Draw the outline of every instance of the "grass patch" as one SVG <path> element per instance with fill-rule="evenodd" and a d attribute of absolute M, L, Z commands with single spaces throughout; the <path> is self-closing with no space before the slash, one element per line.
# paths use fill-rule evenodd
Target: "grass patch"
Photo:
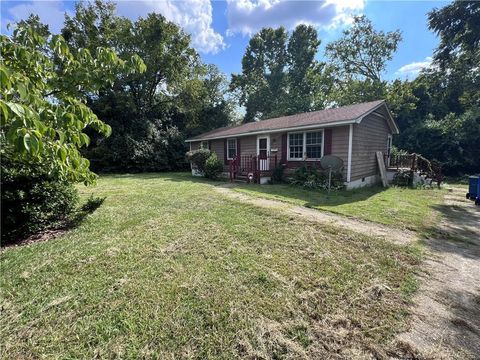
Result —
<path fill-rule="evenodd" d="M 233 188 L 237 191 L 256 196 L 283 201 L 294 204 L 340 214 L 396 227 L 420 231 L 429 227 L 437 220 L 433 207 L 443 202 L 444 190 L 432 189 L 415 189 L 395 187 L 384 188 L 376 186 L 359 189 L 338 191 L 329 194 L 322 190 L 310 190 L 286 184 L 265 185 L 247 184 L 242 184 Z"/>
<path fill-rule="evenodd" d="M 0 358 L 199 358 L 319 358 L 333 356 L 349 357 L 363 353 L 383 352 L 395 332 L 400 330 L 408 308 L 404 298 L 412 293 L 411 278 L 418 267 L 419 255 L 416 247 L 395 245 L 382 240 L 312 223 L 231 200 L 214 191 L 209 183 L 191 178 L 185 174 L 102 176 L 96 188 L 80 188 L 85 199 L 92 195 L 106 198 L 102 205 L 78 227 L 57 239 L 28 246 L 7 249 L 1 253 L 2 281 Z"/>

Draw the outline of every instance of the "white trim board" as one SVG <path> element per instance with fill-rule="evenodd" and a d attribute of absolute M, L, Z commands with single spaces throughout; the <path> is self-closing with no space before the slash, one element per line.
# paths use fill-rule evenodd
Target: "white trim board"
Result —
<path fill-rule="evenodd" d="M 308 133 L 317 132 L 321 132 L 322 134 L 321 155 L 322 158 L 324 154 L 324 144 L 325 140 L 324 138 L 325 134 L 324 129 L 313 129 L 315 130 L 306 131 L 302 131 L 288 132 L 287 135 L 287 161 L 304 161 L 305 156 L 306 152 L 306 134 Z M 301 158 L 291 158 L 290 155 L 290 143 L 289 138 L 290 134 L 303 134 L 303 157 Z M 318 158 L 307 158 L 307 161 L 316 161 L 321 160 Z"/>
<path fill-rule="evenodd" d="M 347 182 L 350 182 L 351 180 L 351 175 L 352 157 L 353 137 L 353 124 L 350 124 L 349 127 L 349 139 L 348 148 L 347 167 Z"/>

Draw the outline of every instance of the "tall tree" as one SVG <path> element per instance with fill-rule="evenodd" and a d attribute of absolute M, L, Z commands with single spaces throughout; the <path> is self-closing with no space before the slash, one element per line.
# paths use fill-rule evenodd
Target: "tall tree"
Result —
<path fill-rule="evenodd" d="M 434 54 L 434 66 L 430 68 L 428 77 L 433 81 L 443 99 L 448 105 L 451 112 L 460 113 L 471 107 L 480 103 L 480 69 L 478 65 L 480 61 L 480 2 L 474 1 L 456 1 L 440 9 L 435 9 L 428 14 L 429 28 L 440 37 L 440 43 Z"/>
<path fill-rule="evenodd" d="M 317 31 L 312 26 L 300 25 L 293 31 L 288 43 L 288 79 L 287 114 L 292 114 L 316 110 L 324 108 L 327 100 L 327 96 L 331 87 L 331 80 L 326 71 L 325 63 L 314 60 L 321 42 L 318 38 Z"/>
<path fill-rule="evenodd" d="M 464 173 L 477 173 L 480 169 L 480 158 L 478 154 L 478 139 L 480 132 L 480 91 L 479 49 L 480 35 L 480 3 L 471 1 L 456 1 L 442 8 L 434 10 L 428 14 L 429 26 L 440 38 L 440 43 L 434 54 L 432 66 L 425 70 L 412 82 L 399 83 L 389 89 L 389 100 L 393 105 L 401 131 L 395 142 L 404 149 L 422 154 L 428 158 L 441 161 L 447 174 L 458 175 Z"/>
<path fill-rule="evenodd" d="M 239 103 L 246 108 L 245 122 L 324 108 L 326 100 L 325 94 L 329 87 L 330 82 L 325 71 L 325 65 L 315 59 L 320 43 L 315 29 L 311 26 L 300 25 L 289 35 L 283 27 L 277 29 L 265 28 L 253 36 L 242 59 L 242 74 L 232 74 L 230 89 L 236 93 L 239 99 Z"/>
<path fill-rule="evenodd" d="M 231 90 L 239 92 L 239 103 L 246 108 L 245 122 L 253 121 L 259 117 L 264 118 L 273 117 L 276 113 L 281 114 L 284 110 L 282 102 L 286 95 L 285 86 L 285 69 L 287 65 L 287 59 L 286 44 L 288 35 L 285 28 L 281 27 L 277 29 L 269 28 L 265 28 L 253 36 L 250 40 L 245 53 L 242 59 L 242 74 L 238 75 L 232 73 Z"/>
<path fill-rule="evenodd" d="M 339 73 L 348 78 L 369 79 L 374 82 L 381 82 L 382 74 L 386 67 L 386 62 L 392 59 L 393 55 L 397 48 L 398 44 L 401 40 L 401 34 L 399 30 L 387 33 L 375 30 L 371 21 L 365 16 L 356 16 L 354 20 L 352 27 L 343 31 L 343 36 L 342 38 L 327 45 L 326 50 L 326 55 L 336 67 Z"/>
<path fill-rule="evenodd" d="M 327 45 L 325 54 L 334 68 L 337 81 L 334 98 L 339 105 L 343 105 L 358 102 L 374 100 L 384 97 L 387 83 L 381 79 L 386 67 L 387 62 L 392 59 L 402 38 L 399 30 L 386 32 L 375 30 L 371 21 L 366 16 L 356 16 L 354 20 L 352 27 L 343 31 L 343 37 Z"/>
<path fill-rule="evenodd" d="M 95 112 L 104 119 L 114 129 L 110 139 L 95 139 L 93 148 L 88 150 L 87 155 L 96 169 L 107 171 L 155 171 L 176 169 L 184 163 L 185 137 L 204 129 L 208 130 L 219 125 L 226 125 L 230 119 L 230 107 L 207 94 L 217 91 L 217 96 L 222 96 L 222 82 L 217 79 L 221 75 L 211 72 L 210 83 L 208 79 L 209 71 L 191 45 L 190 37 L 179 27 L 158 14 L 150 14 L 133 22 L 115 14 L 115 6 L 98 0 L 93 3 L 78 3 L 75 15 L 67 18 L 63 32 L 71 44 L 82 44 L 93 51 L 99 43 L 105 43 L 118 49 L 121 57 L 128 57 L 133 53 L 137 53 L 143 58 L 147 68 L 146 73 L 118 77 L 112 90 L 101 92 L 98 97 L 89 98 Z M 204 114 L 209 113 L 215 115 L 213 119 Z"/>

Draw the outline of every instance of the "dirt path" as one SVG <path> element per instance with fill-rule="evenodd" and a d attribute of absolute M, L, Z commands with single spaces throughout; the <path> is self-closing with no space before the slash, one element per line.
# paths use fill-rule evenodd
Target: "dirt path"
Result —
<path fill-rule="evenodd" d="M 424 241 L 428 252 L 422 271 L 419 291 L 415 297 L 409 332 L 398 335 L 396 348 L 404 349 L 397 359 L 480 359 L 480 207 L 476 207 L 472 202 L 465 199 L 465 189 L 453 187 L 446 197 L 443 205 L 438 206 L 436 210 L 443 214 L 443 219 L 437 228 L 438 236 Z M 410 243 L 417 239 L 415 233 L 330 213 L 284 203 L 280 201 L 258 198 L 233 191 L 229 183 L 215 188 L 227 197 L 261 207 L 279 210 L 291 215 L 295 214 L 319 223 L 337 225 L 352 231 L 385 238 L 400 244 Z"/>
<path fill-rule="evenodd" d="M 465 189 L 455 188 L 446 196 L 444 205 L 437 207 L 444 217 L 438 228 L 442 235 L 426 241 L 426 246 L 430 253 L 424 265 L 426 271 L 421 280 L 419 293 L 414 298 L 415 306 L 412 318 L 410 332 L 399 335 L 399 340 L 415 350 L 426 358 L 441 359 L 480 359 L 480 207 L 476 207 L 472 202 L 465 199 Z"/>
<path fill-rule="evenodd" d="M 361 233 L 371 236 L 375 236 L 384 238 L 399 244 L 405 244 L 413 242 L 417 239 L 416 234 L 412 231 L 396 229 L 376 223 L 355 219 L 340 215 L 294 205 L 279 201 L 255 197 L 245 194 L 236 192 L 230 188 L 236 185 L 227 184 L 215 187 L 216 190 L 228 197 L 234 199 L 257 206 L 267 208 L 283 211 L 287 214 L 301 216 L 309 220 L 324 224 L 328 224 L 345 228 L 354 232 Z"/>

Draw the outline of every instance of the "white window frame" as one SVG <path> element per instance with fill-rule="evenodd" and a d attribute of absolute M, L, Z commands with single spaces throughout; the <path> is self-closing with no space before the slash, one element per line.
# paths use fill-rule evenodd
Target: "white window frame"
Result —
<path fill-rule="evenodd" d="M 259 140 L 262 139 L 267 139 L 267 155 L 271 154 L 270 153 L 270 135 L 266 134 L 268 135 L 258 135 L 257 138 L 256 143 L 257 141 L 257 155 L 260 155 Z"/>
<path fill-rule="evenodd" d="M 325 134 L 324 129 L 318 129 L 314 130 L 301 132 L 298 131 L 294 132 L 288 132 L 287 135 L 287 160 L 290 161 L 304 161 L 306 154 L 306 134 L 308 133 L 321 132 L 322 134 L 321 155 L 322 158 L 324 155 L 324 151 L 325 141 L 324 136 Z M 303 134 L 303 147 L 302 152 L 303 156 L 300 158 L 291 158 L 290 155 L 290 134 Z M 307 158 L 306 161 L 317 161 L 321 158 Z"/>
<path fill-rule="evenodd" d="M 227 141 L 227 145 L 226 149 L 227 153 L 227 160 L 233 160 L 233 157 L 229 157 L 229 143 L 230 141 L 234 141 L 235 143 L 235 153 L 236 157 L 238 155 L 237 152 L 238 148 L 237 143 L 237 138 L 228 138 Z"/>
<path fill-rule="evenodd" d="M 208 145 L 208 140 L 204 140 L 200 142 L 200 148 L 204 149 L 208 149 L 209 148 Z"/>

